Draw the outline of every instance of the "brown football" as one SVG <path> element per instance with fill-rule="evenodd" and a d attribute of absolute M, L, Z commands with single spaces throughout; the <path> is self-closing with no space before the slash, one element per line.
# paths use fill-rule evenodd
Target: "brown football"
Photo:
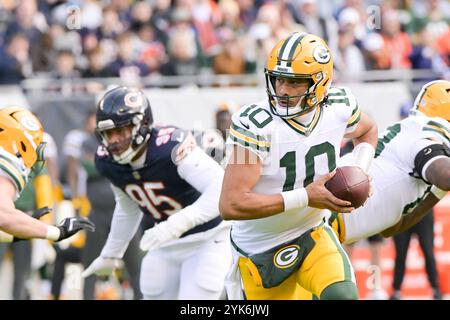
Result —
<path fill-rule="evenodd" d="M 351 202 L 353 207 L 356 208 L 360 207 L 365 202 L 369 195 L 370 189 L 370 182 L 368 177 L 361 168 L 354 166 L 345 166 L 336 168 L 336 174 L 329 180 L 325 183 L 325 187 L 337 197 L 337 198 Z"/>

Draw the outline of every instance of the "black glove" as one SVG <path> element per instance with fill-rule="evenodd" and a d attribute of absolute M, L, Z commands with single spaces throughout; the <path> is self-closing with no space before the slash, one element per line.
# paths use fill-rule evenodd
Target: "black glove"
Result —
<path fill-rule="evenodd" d="M 39 220 L 41 217 L 53 211 L 51 210 L 53 209 L 46 207 L 41 208 L 36 210 L 32 213 L 32 217 Z"/>
<path fill-rule="evenodd" d="M 84 230 L 95 232 L 95 224 L 86 218 L 78 217 L 73 218 L 66 218 L 57 226 L 60 231 L 60 235 L 56 242 L 63 240 L 70 237 L 79 231 Z"/>

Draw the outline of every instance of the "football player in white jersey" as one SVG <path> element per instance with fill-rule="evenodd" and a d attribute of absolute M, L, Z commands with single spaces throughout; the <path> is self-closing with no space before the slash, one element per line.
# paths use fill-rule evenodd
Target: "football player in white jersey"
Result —
<path fill-rule="evenodd" d="M 405 231 L 419 221 L 450 189 L 450 81 L 438 80 L 427 83 L 422 89 L 415 100 L 411 115 L 405 119 L 390 126 L 379 138 L 374 161 L 369 172 L 373 179 L 374 195 L 366 202 L 364 206 L 357 209 L 350 215 L 333 213 L 328 220 L 338 234 L 341 242 L 350 243 L 381 232 L 386 237 Z M 342 163 L 352 160 L 352 155 L 342 157 Z"/>
<path fill-rule="evenodd" d="M 314 34 L 294 33 L 274 46 L 269 56 L 265 72 L 268 100 L 246 106 L 233 115 L 228 141 L 232 149 L 224 178 L 220 202 L 220 211 L 225 220 L 234 220 L 231 235 L 234 258 L 233 265 L 227 279 L 227 291 L 229 299 L 297 299 L 295 287 L 299 284 L 321 299 L 357 299 L 357 291 L 353 271 L 349 260 L 332 230 L 322 222 L 326 209 L 347 213 L 352 211 L 351 203 L 334 197 L 323 185 L 333 176 L 339 156 L 340 143 L 344 136 L 353 139 L 355 146 L 355 164 L 367 171 L 374 153 L 377 139 L 377 127 L 369 117 L 362 113 L 353 94 L 347 88 L 331 88 L 333 65 L 331 54 L 325 42 Z"/>
<path fill-rule="evenodd" d="M 65 239 L 84 229 L 94 231 L 95 227 L 89 220 L 82 218 L 66 218 L 57 226 L 51 226 L 29 216 L 25 213 L 15 208 L 14 202 L 27 184 L 30 173 L 41 168 L 43 164 L 43 154 L 45 143 L 43 143 L 43 129 L 42 125 L 36 116 L 28 110 L 17 107 L 9 107 L 0 110 L 0 228 L 0 242 L 9 242 L 33 238 L 39 238 L 57 241 Z"/>

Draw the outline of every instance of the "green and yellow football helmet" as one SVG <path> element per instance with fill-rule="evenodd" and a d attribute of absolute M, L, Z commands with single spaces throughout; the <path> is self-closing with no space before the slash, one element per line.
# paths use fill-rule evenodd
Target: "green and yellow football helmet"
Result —
<path fill-rule="evenodd" d="M 43 141 L 43 126 L 37 117 L 31 111 L 18 107 L 9 107 L 0 109 L 0 146 L 6 151 L 22 159 L 26 167 L 30 170 L 39 161 L 43 161 L 43 151 L 45 143 Z"/>
<path fill-rule="evenodd" d="M 424 85 L 415 100 L 414 105 L 412 111 L 413 115 L 417 111 L 418 111 L 427 116 L 432 117 L 439 117 L 444 119 L 450 122 L 450 81 L 442 80 L 435 80 L 437 81 L 432 81 Z"/>
<path fill-rule="evenodd" d="M 333 73 L 333 60 L 329 49 L 324 40 L 315 35 L 302 32 L 295 32 L 286 38 L 278 42 L 269 54 L 265 70 L 266 88 L 271 109 L 274 114 L 284 118 L 292 118 L 309 109 L 311 109 L 324 100 L 331 85 Z M 275 87 L 275 80 L 280 77 L 299 79 L 305 79 L 309 80 L 309 86 L 307 92 L 300 96 L 295 96 L 283 97 L 276 94 Z M 279 98 L 287 99 L 300 98 L 295 107 L 281 107 L 279 104 Z"/>

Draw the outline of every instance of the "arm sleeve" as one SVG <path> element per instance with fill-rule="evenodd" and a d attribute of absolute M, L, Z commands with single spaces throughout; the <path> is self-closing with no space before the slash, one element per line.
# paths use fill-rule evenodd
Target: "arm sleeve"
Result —
<path fill-rule="evenodd" d="M 349 133 L 353 132 L 356 128 L 361 118 L 361 110 L 355 96 L 349 88 L 345 87 L 332 87 L 329 91 L 327 98 L 327 103 L 335 108 L 336 112 L 342 120 L 346 122 L 346 126 L 345 133 Z"/>
<path fill-rule="evenodd" d="M 350 133 L 354 131 L 356 128 L 361 118 L 361 110 L 355 96 L 353 94 L 350 90 L 351 89 L 345 88 L 346 95 L 345 99 L 348 99 L 345 101 L 348 101 L 351 112 L 350 117 L 349 117 L 347 122 L 346 133 Z"/>
<path fill-rule="evenodd" d="M 211 158 L 206 155 L 201 149 L 197 147 L 186 156 L 182 159 L 178 165 L 178 172 L 180 176 L 200 192 L 203 194 L 192 204 L 186 207 L 169 217 L 167 222 L 174 225 L 178 236 L 196 226 L 207 222 L 219 216 L 219 212 L 218 205 L 223 177 L 223 169 Z"/>
<path fill-rule="evenodd" d="M 238 145 L 256 154 L 262 162 L 267 157 L 270 151 L 270 138 L 264 129 L 258 128 L 255 124 L 256 120 L 250 117 L 255 114 L 255 111 L 258 111 L 258 107 L 256 106 L 244 107 L 232 115 L 232 122 L 229 130 L 229 134 L 226 143 L 228 145 Z M 271 119 L 271 116 L 267 117 L 267 111 L 259 108 L 260 112 L 257 113 L 255 117 L 260 116 L 257 120 L 263 123 Z"/>
<path fill-rule="evenodd" d="M 101 255 L 102 257 L 117 258 L 122 258 L 127 248 L 130 241 L 136 233 L 143 215 L 137 204 L 130 199 L 124 192 L 115 186 L 111 186 L 115 196 L 116 205 L 111 224 L 111 228 L 106 242 L 102 250 Z"/>
<path fill-rule="evenodd" d="M 6 177 L 12 182 L 16 189 L 15 201 L 17 199 L 22 191 L 28 183 L 28 177 L 30 170 L 26 168 L 22 161 L 16 157 L 9 153 L 5 151 L 0 146 L 0 175 Z"/>

